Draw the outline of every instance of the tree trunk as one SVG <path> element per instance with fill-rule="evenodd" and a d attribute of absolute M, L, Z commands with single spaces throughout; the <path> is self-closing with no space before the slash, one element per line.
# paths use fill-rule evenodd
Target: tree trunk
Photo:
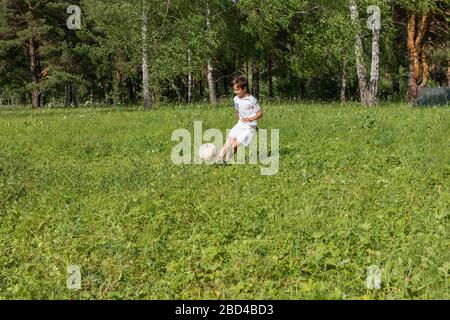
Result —
<path fill-rule="evenodd" d="M 400 92 L 400 67 L 399 58 L 396 52 L 399 52 L 401 49 L 400 45 L 404 39 L 399 35 L 398 29 L 396 35 L 392 40 L 392 47 L 394 50 L 394 54 L 392 58 L 391 67 L 391 79 L 393 96 L 396 97 Z M 396 7 L 395 1 L 391 1 L 392 21 L 395 23 L 400 23 L 399 14 Z"/>
<path fill-rule="evenodd" d="M 357 71 L 361 102 L 364 106 L 368 106 L 369 104 L 368 89 L 367 91 L 366 76 L 367 72 L 364 65 L 363 50 L 363 45 L 361 35 L 357 30 L 355 38 L 355 52 Z M 359 16 L 358 8 L 357 6 L 355 0 L 351 0 L 350 5 L 351 19 L 354 26 L 358 28 Z"/>
<path fill-rule="evenodd" d="M 135 86 L 133 82 L 131 77 L 127 77 L 126 83 L 127 83 L 128 90 L 129 96 L 129 100 L 131 103 L 135 103 L 137 99 L 136 91 Z"/>
<path fill-rule="evenodd" d="M 420 76 L 419 57 L 418 49 L 415 43 L 416 37 L 416 16 L 410 13 L 408 17 L 407 32 L 407 44 L 409 55 L 409 63 L 408 86 L 408 102 L 413 105 L 418 95 L 418 81 Z"/>
<path fill-rule="evenodd" d="M 187 102 L 189 105 L 192 101 L 192 80 L 191 61 L 191 52 L 189 48 L 187 51 L 188 69 L 188 79 L 187 98 Z"/>
<path fill-rule="evenodd" d="M 71 84 L 72 85 L 65 86 L 65 96 L 66 94 L 65 101 L 65 106 L 68 107 L 78 107 L 77 92 L 76 86 Z"/>
<path fill-rule="evenodd" d="M 243 66 L 245 74 L 245 76 L 247 79 L 248 80 L 250 79 L 249 74 L 249 67 L 248 60 L 246 59 Z"/>
<path fill-rule="evenodd" d="M 201 81 L 200 79 L 199 90 L 199 96 L 203 98 L 205 94 L 205 84 L 203 78 Z"/>
<path fill-rule="evenodd" d="M 78 107 L 78 104 L 77 87 L 74 83 L 74 85 L 72 85 L 72 106 L 74 107 Z"/>
<path fill-rule="evenodd" d="M 147 4 L 146 6 L 145 0 L 143 0 L 142 6 L 142 71 L 143 77 L 142 75 L 143 98 L 144 110 L 148 111 L 151 107 L 150 88 L 149 89 L 150 82 L 149 78 L 148 55 L 148 46 L 147 42 L 148 28 Z"/>
<path fill-rule="evenodd" d="M 122 73 L 119 60 L 118 58 L 115 65 L 114 75 L 113 90 L 113 103 L 116 105 L 122 105 L 123 103 L 122 90 Z"/>
<path fill-rule="evenodd" d="M 418 95 L 418 86 L 416 81 L 415 72 L 414 66 L 412 61 L 410 61 L 409 64 L 408 83 L 408 103 L 413 104 L 414 104 Z M 410 56 L 410 60 L 413 58 L 411 57 Z"/>
<path fill-rule="evenodd" d="M 372 32 L 373 37 L 372 42 L 372 55 L 370 81 L 368 85 L 366 81 L 367 71 L 364 64 L 364 55 L 362 38 L 358 23 L 359 21 L 359 14 L 357 5 L 355 0 L 350 0 L 350 8 L 351 18 L 353 25 L 357 29 L 355 37 L 355 51 L 357 70 L 361 101 L 363 106 L 370 107 L 374 106 L 377 102 L 378 89 L 379 85 L 379 62 L 380 64 L 379 56 L 380 48 L 379 50 L 380 30 L 375 26 L 373 27 Z"/>
<path fill-rule="evenodd" d="M 35 109 L 40 108 L 41 97 L 41 93 L 38 87 L 40 82 L 40 72 L 39 59 L 37 51 L 37 45 L 34 39 L 33 35 L 29 40 L 28 44 L 30 61 L 30 69 L 32 77 L 33 88 L 32 95 L 32 108 Z"/>
<path fill-rule="evenodd" d="M 410 104 L 414 104 L 419 94 L 420 88 L 424 86 L 428 79 L 427 47 L 427 45 L 423 43 L 424 38 L 428 30 L 428 15 L 422 15 L 421 21 L 419 29 L 417 28 L 416 17 L 415 13 L 408 13 L 407 34 L 407 45 L 409 57 L 408 93 L 408 101 Z M 419 85 L 420 76 L 421 72 L 420 67 L 420 57 L 422 58 L 423 74 L 423 80 Z"/>
<path fill-rule="evenodd" d="M 235 55 L 235 70 L 239 70 L 241 67 L 240 54 L 238 50 Z"/>
<path fill-rule="evenodd" d="M 428 84 L 429 75 L 429 71 L 428 56 L 427 56 L 429 44 L 427 43 L 426 42 L 422 49 L 421 56 L 422 69 L 423 71 L 422 80 L 419 86 L 419 90 L 426 86 L 427 82 Z"/>
<path fill-rule="evenodd" d="M 372 42 L 372 55 L 371 74 L 369 88 L 369 106 L 371 107 L 377 104 L 378 102 L 379 75 L 379 71 L 380 57 L 379 59 L 380 51 L 379 43 L 380 39 L 380 29 L 374 28 L 372 33 L 373 37 Z"/>
<path fill-rule="evenodd" d="M 215 106 L 217 103 L 217 99 L 215 82 L 214 75 L 214 70 L 212 65 L 211 58 L 209 58 L 207 64 L 207 77 L 209 90 L 210 96 L 210 101 L 211 105 Z"/>
<path fill-rule="evenodd" d="M 269 98 L 273 98 L 273 65 L 272 54 L 269 50 L 268 61 L 268 94 Z"/>
<path fill-rule="evenodd" d="M 259 100 L 260 96 L 260 73 L 258 63 L 256 58 L 253 58 L 252 69 L 252 94 L 255 98 Z"/>
<path fill-rule="evenodd" d="M 347 85 L 347 74 L 346 70 L 347 66 L 347 62 L 344 58 L 342 73 L 341 80 L 341 88 L 340 99 L 341 103 L 346 103 L 347 101 L 346 97 Z"/>
<path fill-rule="evenodd" d="M 40 98 L 41 94 L 38 90 L 34 90 L 32 93 L 32 105 L 33 109 L 41 108 L 40 107 Z"/>
<path fill-rule="evenodd" d="M 70 105 L 70 86 L 67 86 L 66 84 L 65 89 L 65 101 L 64 105 L 65 107 L 69 107 Z"/>
<path fill-rule="evenodd" d="M 212 58 L 210 57 L 207 62 L 207 77 L 210 95 L 210 101 L 211 105 L 215 106 L 217 103 L 216 86 L 214 76 L 214 69 L 212 63 Z M 211 25 L 210 20 L 211 13 L 209 5 L 209 2 L 207 2 L 207 16 L 206 14 L 207 29 L 209 30 L 211 29 Z"/>
<path fill-rule="evenodd" d="M 228 82 L 226 77 L 224 77 L 222 78 L 223 94 L 224 96 L 228 96 L 229 89 L 228 84 Z M 226 73 L 229 74 L 231 73 Z"/>
<path fill-rule="evenodd" d="M 400 92 L 400 66 L 397 64 L 399 63 L 394 63 L 392 71 L 392 89 L 394 96 L 399 94 Z"/>

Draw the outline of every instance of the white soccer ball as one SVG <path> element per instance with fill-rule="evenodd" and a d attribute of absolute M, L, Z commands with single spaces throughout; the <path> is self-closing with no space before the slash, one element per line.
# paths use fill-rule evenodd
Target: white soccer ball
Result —
<path fill-rule="evenodd" d="M 217 154 L 217 150 L 214 144 L 208 143 L 209 144 L 205 144 L 200 147 L 199 152 L 200 159 L 206 162 L 210 162 L 214 160 L 215 159 Z"/>

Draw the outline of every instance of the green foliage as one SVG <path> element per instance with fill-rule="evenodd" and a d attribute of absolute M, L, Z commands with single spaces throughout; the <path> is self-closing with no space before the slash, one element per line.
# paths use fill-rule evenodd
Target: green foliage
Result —
<path fill-rule="evenodd" d="M 281 0 L 241 0 L 237 2 L 216 0 L 185 1 L 181 0 L 76 0 L 69 2 L 82 8 L 82 29 L 75 32 L 65 28 L 67 1 L 30 1 L 34 11 L 30 14 L 26 1 L 0 0 L 0 98 L 4 97 L 10 101 L 13 95 L 26 104 L 30 89 L 36 85 L 31 83 L 30 64 L 25 42 L 32 36 L 39 40 L 38 55 L 42 70 L 48 70 L 48 75 L 37 85 L 45 96 L 57 100 L 64 96 L 66 87 L 76 85 L 79 89 L 80 101 L 95 100 L 100 103 L 137 103 L 142 89 L 142 46 L 148 47 L 150 86 L 153 101 L 185 101 L 188 90 L 188 72 L 191 76 L 194 100 L 203 101 L 208 96 L 205 67 L 207 60 L 211 58 L 219 96 L 229 95 L 229 82 L 234 74 L 251 74 L 252 63 L 258 67 L 262 97 L 267 98 L 269 83 L 273 83 L 273 94 L 276 98 L 311 97 L 326 101 L 339 99 L 341 76 L 346 73 L 349 96 L 358 96 L 354 51 L 354 31 L 361 31 L 364 40 L 365 54 L 369 57 L 372 38 L 371 32 L 366 28 L 367 6 L 378 5 L 381 9 L 382 26 L 381 41 L 380 83 L 394 82 L 398 77 L 406 87 L 407 79 L 399 73 L 399 65 L 407 68 L 406 34 L 404 28 L 408 12 L 433 13 L 434 18 L 441 23 L 430 30 L 432 41 L 443 50 L 448 49 L 446 28 L 448 17 L 444 0 L 411 1 L 359 0 L 360 20 L 357 29 L 349 23 L 349 0 Z M 142 44 L 142 21 L 144 10 L 148 19 L 148 43 Z M 382 86 L 381 98 L 392 95 L 386 86 Z M 206 27 L 208 6 L 211 12 L 211 28 Z M 447 61 L 438 60 L 440 71 L 447 67 Z M 28 24 L 21 23 L 31 16 Z M 368 70 L 370 59 L 365 59 Z"/>
<path fill-rule="evenodd" d="M 283 104 L 266 106 L 261 128 L 280 128 L 281 167 L 278 176 L 262 177 L 258 166 L 247 165 L 223 167 L 173 165 L 169 157 L 175 143 L 170 141 L 172 130 L 180 128 L 192 129 L 194 120 L 202 120 L 205 128 L 230 128 L 234 120 L 228 107 L 213 109 L 203 106 L 160 107 L 149 113 L 111 109 L 43 110 L 36 112 L 16 108 L 0 110 L 0 220 L 0 298 L 99 299 L 405 299 L 448 299 L 449 245 L 449 151 L 447 147 L 450 118 L 449 109 L 415 109 L 394 105 L 366 111 L 356 106 Z M 66 289 L 66 266 L 75 264 L 82 268 L 82 291 L 76 292 Z M 366 268 L 371 265 L 382 267 L 383 285 L 380 291 L 366 290 Z"/>
<path fill-rule="evenodd" d="M 448 2 L 447 0 L 397 0 L 396 5 L 406 9 L 406 10 L 418 13 L 425 13 L 429 12 L 437 7 L 438 4 Z"/>

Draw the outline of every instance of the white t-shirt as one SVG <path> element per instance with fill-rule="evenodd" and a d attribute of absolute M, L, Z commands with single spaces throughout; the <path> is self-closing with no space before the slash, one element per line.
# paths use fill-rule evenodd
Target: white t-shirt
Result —
<path fill-rule="evenodd" d="M 234 97 L 234 102 L 235 108 L 239 113 L 239 117 L 240 121 L 245 118 L 250 118 L 255 117 L 257 113 L 261 111 L 260 106 L 257 99 L 251 95 L 248 96 L 241 99 L 237 96 Z M 258 126 L 257 125 L 257 121 L 253 121 L 247 124 L 254 127 Z"/>

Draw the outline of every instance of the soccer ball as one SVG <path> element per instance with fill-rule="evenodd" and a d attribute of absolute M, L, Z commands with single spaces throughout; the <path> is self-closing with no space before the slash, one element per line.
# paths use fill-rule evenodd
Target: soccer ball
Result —
<path fill-rule="evenodd" d="M 210 162 L 214 160 L 216 156 L 217 152 L 217 150 L 214 144 L 208 143 L 209 144 L 205 144 L 200 147 L 199 152 L 200 159 L 206 162 Z"/>

